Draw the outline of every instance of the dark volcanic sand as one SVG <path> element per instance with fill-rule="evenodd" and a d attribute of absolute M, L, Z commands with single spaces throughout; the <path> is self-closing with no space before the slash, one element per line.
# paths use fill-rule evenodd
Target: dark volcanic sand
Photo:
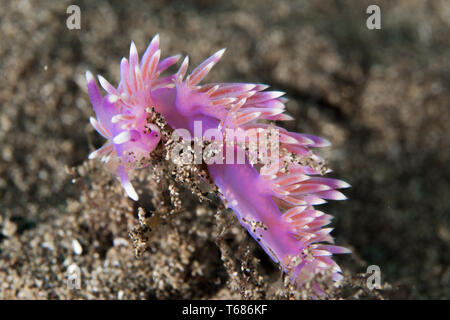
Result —
<path fill-rule="evenodd" d="M 446 0 L 426 1 L 418 0 L 377 1 L 382 9 L 382 31 L 369 31 L 365 25 L 365 10 L 372 1 L 269 1 L 98 1 L 77 1 L 82 13 L 82 30 L 72 32 L 66 28 L 66 8 L 72 1 L 3 1 L 0 16 L 0 293 L 1 299 L 140 298 L 287 298 L 290 290 L 283 288 L 279 272 L 228 211 L 215 218 L 216 205 L 201 204 L 193 197 L 183 196 L 184 211 L 171 224 L 152 232 L 150 250 L 137 260 L 127 231 L 137 224 L 138 207 L 149 207 L 157 187 L 144 179 L 140 185 L 146 200 L 135 204 L 124 196 L 119 184 L 94 161 L 87 163 L 87 154 L 102 143 L 102 138 L 90 128 L 88 118 L 93 114 L 85 88 L 84 73 L 87 68 L 117 84 L 120 58 L 128 54 L 130 41 L 134 40 L 141 54 L 154 34 L 160 33 L 163 56 L 180 52 L 189 55 L 194 66 L 223 46 L 229 50 L 208 77 L 208 81 L 243 81 L 269 83 L 276 90 L 285 90 L 289 99 L 288 110 L 297 120 L 286 124 L 287 129 L 319 135 L 332 140 L 333 146 L 322 152 L 335 172 L 331 175 L 348 181 L 353 187 L 346 191 L 348 201 L 328 204 L 319 208 L 335 216 L 333 233 L 338 244 L 350 247 L 356 253 L 337 258 L 348 279 L 343 290 L 334 296 L 343 298 L 376 297 L 363 288 L 356 274 L 364 273 L 368 265 L 379 265 L 387 288 L 379 292 L 378 298 L 450 298 L 450 133 L 448 129 L 450 121 L 450 3 Z M 73 291 L 67 287 L 65 271 L 72 262 L 81 267 L 82 289 Z M 74 183 L 65 166 L 78 167 L 79 179 Z M 227 223 L 232 224 L 217 241 L 218 234 Z"/>

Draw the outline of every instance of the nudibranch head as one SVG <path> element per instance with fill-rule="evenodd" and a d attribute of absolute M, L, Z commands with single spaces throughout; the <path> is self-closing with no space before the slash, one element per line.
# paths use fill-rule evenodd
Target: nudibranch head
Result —
<path fill-rule="evenodd" d="M 134 200 L 139 199 L 129 180 L 127 172 L 131 169 L 145 167 L 151 153 L 159 143 L 161 136 L 158 126 L 151 122 L 153 104 L 151 96 L 151 91 L 172 86 L 173 76 L 157 79 L 160 74 L 179 60 L 179 54 L 160 61 L 159 36 L 155 36 L 144 54 L 140 63 L 135 44 L 131 42 L 129 59 L 123 58 L 121 62 L 121 79 L 117 89 L 101 76 L 97 76 L 100 84 L 107 93 L 103 98 L 101 94 L 95 79 L 90 71 L 86 71 L 86 78 L 89 95 L 97 118 L 90 118 L 91 123 L 95 130 L 108 140 L 102 147 L 89 155 L 90 159 L 99 157 L 116 171 L 127 194 Z"/>

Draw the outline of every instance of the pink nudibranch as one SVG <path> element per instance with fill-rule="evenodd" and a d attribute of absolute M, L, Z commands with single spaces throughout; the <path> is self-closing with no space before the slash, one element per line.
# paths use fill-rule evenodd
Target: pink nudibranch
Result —
<path fill-rule="evenodd" d="M 129 179 L 128 172 L 143 165 L 160 142 L 161 134 L 159 127 L 147 120 L 152 109 L 161 114 L 172 129 L 186 129 L 193 134 L 195 121 L 201 121 L 203 131 L 219 128 L 267 129 L 269 125 L 259 120 L 292 120 L 293 118 L 284 113 L 286 100 L 279 91 L 264 91 L 269 87 L 261 84 L 237 83 L 215 83 L 199 85 L 201 81 L 224 54 L 224 48 L 204 61 L 187 76 L 188 62 L 187 56 L 175 74 L 161 77 L 162 72 L 179 61 L 180 55 L 176 55 L 160 60 L 159 35 L 152 39 L 140 62 L 135 44 L 131 43 L 129 58 L 123 58 L 120 66 L 121 78 L 117 89 L 99 75 L 99 82 L 107 94 L 103 97 L 92 74 L 88 71 L 86 77 L 89 94 L 96 116 L 90 119 L 92 125 L 107 141 L 102 147 L 89 155 L 90 160 L 99 157 L 116 172 L 127 195 L 136 201 L 138 196 Z M 346 197 L 336 189 L 350 187 L 345 181 L 322 177 L 319 169 L 304 163 L 293 162 L 282 165 L 260 168 L 247 162 L 243 164 L 208 164 L 208 173 L 221 192 L 223 199 L 238 217 L 239 221 L 258 242 L 268 255 L 288 273 L 293 283 L 300 284 L 320 271 L 331 269 L 333 279 L 337 284 L 342 279 L 341 268 L 331 259 L 332 254 L 349 253 L 348 249 L 335 245 L 330 233 L 332 228 L 325 228 L 333 217 L 313 208 L 329 200 L 342 200 Z M 271 125 L 279 130 L 280 148 L 291 154 L 321 159 L 309 149 L 331 145 L 327 140 L 312 135 L 296 133 Z M 290 160 L 286 154 L 277 159 L 279 164 Z"/>

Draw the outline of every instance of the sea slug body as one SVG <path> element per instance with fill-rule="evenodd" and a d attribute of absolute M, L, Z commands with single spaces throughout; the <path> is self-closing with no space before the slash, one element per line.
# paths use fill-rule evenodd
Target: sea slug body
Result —
<path fill-rule="evenodd" d="M 117 174 L 127 195 L 134 200 L 138 200 L 138 195 L 131 183 L 128 173 L 132 170 L 144 167 L 161 140 L 160 128 L 150 121 L 153 110 L 162 116 L 173 130 L 184 129 L 194 136 L 195 124 L 201 122 L 202 134 L 212 128 L 227 136 L 227 129 L 240 129 L 258 134 L 249 135 L 250 141 L 259 142 L 261 132 L 276 129 L 279 152 L 276 157 L 271 153 L 268 162 L 263 165 L 250 162 L 251 153 L 245 153 L 245 163 L 207 163 L 208 173 L 221 193 L 221 197 L 234 212 L 240 222 L 271 258 L 283 268 L 294 284 L 300 285 L 312 276 L 323 270 L 332 270 L 332 279 L 338 284 L 342 279 L 341 269 L 332 259 L 332 254 L 349 253 L 348 249 L 335 245 L 331 234 L 332 228 L 326 228 L 333 217 L 313 208 L 330 200 L 345 200 L 345 196 L 335 189 L 350 187 L 345 181 L 322 177 L 327 170 L 320 166 L 321 158 L 310 149 L 331 145 L 327 140 L 310 135 L 292 132 L 267 122 L 293 120 L 285 112 L 284 92 L 266 90 L 268 86 L 260 84 L 238 83 L 221 83 L 199 84 L 224 54 L 224 48 L 214 54 L 188 74 L 188 57 L 184 59 L 178 71 L 172 75 L 161 76 L 165 70 L 177 63 L 181 55 L 174 55 L 162 60 L 158 34 L 153 39 L 140 60 L 135 45 L 131 43 L 129 58 L 123 58 L 120 65 L 121 77 L 119 84 L 116 88 L 102 77 L 97 78 L 106 93 L 104 97 L 100 92 L 96 80 L 90 72 L 86 72 L 87 88 L 97 118 L 90 119 L 92 125 L 107 141 L 102 147 L 89 155 L 90 159 L 99 158 Z M 243 145 L 233 146 L 233 150 L 247 149 L 249 141 Z M 228 141 L 223 149 L 229 146 Z"/>

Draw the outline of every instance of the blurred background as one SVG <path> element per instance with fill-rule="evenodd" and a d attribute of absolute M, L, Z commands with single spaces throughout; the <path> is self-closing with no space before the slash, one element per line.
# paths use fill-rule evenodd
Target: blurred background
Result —
<path fill-rule="evenodd" d="M 119 78 L 119 63 L 122 56 L 127 56 L 131 39 L 135 42 L 141 55 L 155 33 L 160 33 L 163 56 L 178 53 L 189 54 L 193 66 L 224 46 L 228 50 L 206 81 L 268 83 L 275 90 L 286 91 L 288 112 L 297 120 L 284 124 L 288 129 L 322 136 L 332 141 L 333 146 L 322 152 L 334 172 L 330 175 L 347 181 L 353 186 L 345 192 L 350 200 L 328 204 L 319 208 L 335 216 L 333 224 L 337 244 L 350 247 L 355 254 L 339 257 L 338 261 L 349 277 L 365 272 L 368 265 L 378 265 L 389 288 L 380 293 L 386 298 L 450 298 L 450 103 L 450 2 L 446 0 L 346 1 L 261 0 L 131 1 L 21 1 L 2 0 L 0 20 L 0 298 L 36 299 L 93 298 L 117 299 L 126 298 L 243 298 L 230 284 L 229 266 L 222 262 L 224 254 L 215 243 L 218 233 L 214 212 L 206 205 L 189 204 L 172 229 L 156 236 L 153 250 L 137 260 L 127 233 L 136 221 L 137 205 L 125 197 L 117 182 L 92 161 L 87 163 L 87 154 L 102 144 L 102 138 L 90 128 L 88 117 L 93 115 L 84 81 L 84 73 L 88 69 L 116 84 Z M 225 240 L 230 256 L 237 258 L 248 253 L 239 252 L 238 247 L 247 244 L 249 252 L 260 260 L 249 263 L 261 277 L 260 283 L 248 283 L 250 298 L 271 298 L 281 275 L 233 219 Z M 80 266 L 83 278 L 81 290 L 67 289 L 65 271 L 72 262 Z M 366 8 L 373 3 L 381 7 L 381 30 L 368 30 Z M 72 3 L 81 8 L 81 30 L 68 30 L 66 9 Z"/>

